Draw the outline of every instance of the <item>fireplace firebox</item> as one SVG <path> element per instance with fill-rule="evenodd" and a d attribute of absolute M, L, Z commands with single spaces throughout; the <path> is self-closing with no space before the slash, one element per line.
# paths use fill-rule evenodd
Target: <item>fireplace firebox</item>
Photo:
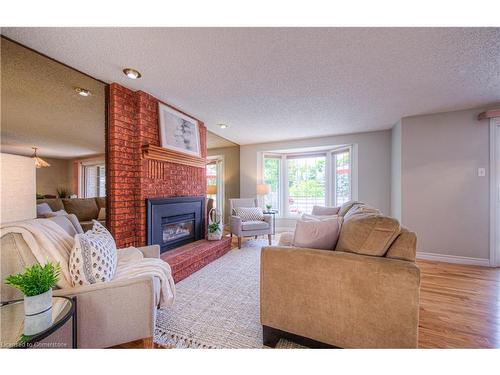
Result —
<path fill-rule="evenodd" d="M 158 244 L 162 253 L 191 242 L 203 239 L 204 226 L 205 197 L 176 197 L 172 198 L 161 198 L 147 199 L 147 245 Z"/>

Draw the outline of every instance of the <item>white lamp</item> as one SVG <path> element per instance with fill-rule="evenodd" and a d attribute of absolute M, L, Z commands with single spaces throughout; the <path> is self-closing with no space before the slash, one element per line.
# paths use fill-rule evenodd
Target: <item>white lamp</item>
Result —
<path fill-rule="evenodd" d="M 270 193 L 270 186 L 266 184 L 257 184 L 256 192 L 258 196 L 262 196 L 264 197 Z M 263 206 L 264 203 L 263 202 L 259 202 L 259 206 Z M 263 198 L 262 200 L 264 200 Z"/>

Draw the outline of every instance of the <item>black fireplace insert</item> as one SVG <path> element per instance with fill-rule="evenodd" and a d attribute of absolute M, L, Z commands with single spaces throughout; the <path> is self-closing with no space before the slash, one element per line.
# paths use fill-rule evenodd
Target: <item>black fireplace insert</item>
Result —
<path fill-rule="evenodd" d="M 205 196 L 197 197 L 183 197 L 147 199 L 147 241 L 148 245 L 156 244 L 160 245 L 161 253 L 167 251 L 191 242 L 199 240 L 203 238 L 204 228 Z"/>

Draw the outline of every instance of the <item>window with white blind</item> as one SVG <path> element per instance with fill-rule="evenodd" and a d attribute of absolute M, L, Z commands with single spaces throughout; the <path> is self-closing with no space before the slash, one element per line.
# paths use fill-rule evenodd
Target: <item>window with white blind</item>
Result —
<path fill-rule="evenodd" d="M 281 153 L 263 154 L 263 160 L 262 177 L 263 183 L 270 187 L 270 192 L 265 198 L 265 204 L 271 204 L 278 212 L 279 216 L 286 217 L 297 217 L 304 213 L 311 213 L 313 205 L 328 206 L 338 206 L 352 199 L 352 146 L 345 147 L 311 153 Z"/>
<path fill-rule="evenodd" d="M 83 164 L 81 167 L 81 178 L 80 180 L 82 197 L 86 198 L 97 197 L 105 197 L 106 195 L 105 184 L 106 186 L 105 166 L 104 162 L 101 164 Z"/>

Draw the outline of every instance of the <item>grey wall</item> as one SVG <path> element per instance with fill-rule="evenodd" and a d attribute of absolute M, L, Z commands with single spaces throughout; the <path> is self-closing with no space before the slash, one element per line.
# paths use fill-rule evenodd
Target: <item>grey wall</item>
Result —
<path fill-rule="evenodd" d="M 50 164 L 50 167 L 36 169 L 36 189 L 37 193 L 44 194 L 57 195 L 57 188 L 64 187 L 71 190 L 72 186 L 72 173 L 73 167 L 72 160 L 49 158 L 42 158 Z M 75 190 L 73 193 L 77 193 Z"/>
<path fill-rule="evenodd" d="M 230 213 L 229 210 L 229 199 L 234 198 L 239 198 L 240 194 L 240 146 L 233 146 L 235 147 L 214 148 L 207 151 L 208 156 L 216 156 L 220 155 L 224 156 L 224 192 L 225 196 L 224 203 L 224 212 L 223 214 L 225 218 L 224 222 L 229 223 L 228 217 Z"/>
<path fill-rule="evenodd" d="M 356 144 L 358 160 L 358 199 L 363 201 L 380 209 L 386 214 L 390 214 L 391 166 L 390 160 L 391 154 L 391 130 L 380 131 L 327 137 L 304 139 L 292 141 L 266 143 L 240 146 L 240 197 L 254 197 L 260 169 L 258 155 L 264 151 L 280 150 L 320 146 L 330 146 L 348 144 Z"/>
<path fill-rule="evenodd" d="M 397 122 L 392 129 L 391 146 L 391 210 L 390 212 L 391 216 L 396 218 L 401 221 L 401 121 Z"/>
<path fill-rule="evenodd" d="M 489 132 L 487 124 L 477 121 L 477 115 L 483 110 L 477 109 L 403 118 L 401 122 L 401 196 L 402 224 L 416 232 L 418 237 L 418 251 L 440 254 L 488 259 L 489 255 Z M 483 167 L 487 169 L 486 177 L 478 177 L 478 167 Z M 393 132 L 393 139 L 398 137 Z"/>

